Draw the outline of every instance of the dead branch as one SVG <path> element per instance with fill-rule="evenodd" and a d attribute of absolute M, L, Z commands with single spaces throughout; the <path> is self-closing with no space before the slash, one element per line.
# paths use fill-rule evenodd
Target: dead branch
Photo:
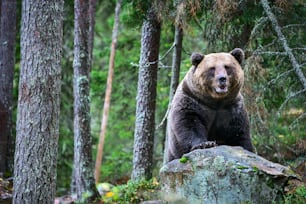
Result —
<path fill-rule="evenodd" d="M 298 117 L 289 125 L 289 129 L 292 129 L 296 126 L 299 121 L 305 118 L 306 118 L 306 113 L 303 113 Z"/>
<path fill-rule="evenodd" d="M 169 56 L 168 55 L 175 46 L 176 46 L 174 42 L 172 45 L 164 55 L 157 60 L 152 62 L 148 62 L 146 65 L 148 66 L 158 63 L 158 62 L 163 60 L 163 59 L 167 57 L 165 56 Z"/>
<path fill-rule="evenodd" d="M 281 105 L 278 111 L 278 115 L 279 115 L 281 111 L 287 103 L 288 101 L 297 96 L 300 94 L 304 93 L 305 91 L 306 93 L 306 88 L 304 89 L 303 89 L 294 93 L 289 94 L 285 100 Z"/>
<path fill-rule="evenodd" d="M 268 20 L 268 18 L 266 17 L 261 17 L 258 21 L 254 27 L 251 32 L 250 39 L 252 39 L 256 34 L 257 36 L 257 31 L 260 30 L 261 30 L 261 29 L 265 24 Z"/>
<path fill-rule="evenodd" d="M 295 70 L 293 69 L 289 69 L 291 70 L 288 70 L 282 73 L 275 78 L 273 79 L 268 82 L 268 86 L 272 84 L 275 84 L 276 82 L 277 81 L 281 78 L 286 76 L 292 72 L 293 71 Z"/>
<path fill-rule="evenodd" d="M 304 24 L 290 24 L 282 27 L 282 29 L 285 29 L 293 27 L 299 27 L 306 26 L 305 22 Z"/>
<path fill-rule="evenodd" d="M 281 52 L 271 51 L 255 51 L 254 54 L 261 55 L 265 55 L 276 56 L 274 55 L 279 56 L 285 56 L 289 55 L 285 52 Z"/>
<path fill-rule="evenodd" d="M 171 104 L 169 103 L 167 110 L 163 118 L 160 123 L 156 126 L 156 130 L 160 129 L 165 123 L 171 108 Z"/>
<path fill-rule="evenodd" d="M 159 63 L 166 58 L 174 47 L 176 46 L 174 42 L 173 44 L 166 52 L 162 57 L 159 57 L 159 59 L 155 61 L 149 62 L 148 62 L 143 66 L 149 67 L 151 65 L 155 65 L 153 64 Z M 131 62 L 130 64 L 135 67 L 139 67 L 141 66 L 137 63 Z M 170 66 L 166 66 L 162 64 L 161 63 L 161 67 L 165 67 L 167 68 Z"/>
<path fill-rule="evenodd" d="M 297 47 L 299 48 L 292 48 L 292 50 L 299 50 L 306 51 L 306 48 L 302 47 L 304 48 Z"/>
<path fill-rule="evenodd" d="M 276 33 L 278 38 L 282 45 L 284 49 L 288 56 L 292 66 L 293 67 L 295 72 L 298 77 L 304 88 L 302 91 L 304 92 L 306 88 L 306 79 L 301 69 L 299 68 L 302 66 L 300 66 L 292 52 L 292 50 L 289 46 L 285 37 L 282 32 L 281 27 L 280 27 L 276 18 L 271 9 L 267 0 L 261 0 L 261 3 L 268 17 L 271 22 L 272 26 Z"/>

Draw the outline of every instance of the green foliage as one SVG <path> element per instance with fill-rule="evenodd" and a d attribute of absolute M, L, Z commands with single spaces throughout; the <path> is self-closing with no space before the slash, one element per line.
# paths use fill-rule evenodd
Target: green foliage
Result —
<path fill-rule="evenodd" d="M 66 133 L 65 130 L 61 129 L 60 131 L 61 133 L 60 142 L 59 140 L 58 160 L 57 164 L 58 168 L 57 175 L 57 191 L 59 195 L 62 195 L 68 192 L 70 188 L 71 179 L 73 164 L 73 133 L 69 130 L 66 129 Z M 69 136 L 70 134 L 71 138 L 69 139 L 68 135 Z M 65 138 L 62 137 L 65 136 Z"/>
<path fill-rule="evenodd" d="M 241 165 L 237 165 L 236 168 L 241 170 L 248 169 L 248 167 Z"/>
<path fill-rule="evenodd" d="M 301 186 L 297 188 L 292 192 L 288 193 L 284 196 L 284 204 L 304 204 L 306 201 L 306 186 L 304 185 Z"/>
<path fill-rule="evenodd" d="M 120 178 L 130 176 L 132 167 L 133 137 L 135 114 L 135 110 L 138 73 L 138 67 L 133 66 L 131 63 L 137 64 L 139 59 L 140 41 L 140 30 L 133 28 L 127 28 L 121 23 L 118 37 L 116 54 L 115 58 L 114 79 L 113 77 L 111 100 L 106 135 L 101 172 L 101 180 L 114 183 Z M 97 14 L 96 27 L 102 35 L 96 35 L 94 51 L 94 62 L 91 77 L 91 93 L 92 101 L 91 105 L 92 127 L 92 134 L 94 138 L 94 144 L 98 143 L 98 137 L 100 133 L 100 126 L 106 86 L 106 81 L 108 74 L 108 64 L 111 40 L 111 32 L 113 20 L 113 15 L 108 16 L 108 22 L 105 26 L 105 19 L 103 19 L 105 10 L 101 9 Z M 125 16 L 129 18 L 128 12 L 126 8 L 122 8 L 121 15 Z M 113 11 L 114 8 L 104 8 Z M 96 150 L 97 145 L 94 145 L 94 150 Z"/>
<path fill-rule="evenodd" d="M 81 200 L 76 202 L 78 204 L 83 204 L 87 203 L 87 200 L 92 196 L 92 192 L 87 191 L 83 193 L 82 196 Z"/>
<path fill-rule="evenodd" d="M 299 91 L 303 88 L 295 72 L 291 70 L 292 65 L 284 53 L 282 45 L 274 32 L 268 19 L 264 20 L 262 13 L 259 13 L 258 18 L 256 18 L 247 48 L 252 56 L 246 61 L 245 71 L 246 81 L 245 79 L 244 94 L 251 122 L 252 138 L 257 150 L 260 154 L 271 160 L 283 163 L 288 163 L 288 161 L 304 155 L 304 151 L 303 142 L 306 138 L 305 131 L 305 108 L 305 92 L 291 97 L 295 93 Z M 304 60 L 303 53 L 296 48 L 305 46 L 306 42 L 305 33 L 305 26 L 296 26 L 304 22 L 299 15 L 306 11 L 301 2 L 294 1 L 286 9 L 275 8 L 273 10 L 281 27 L 289 46 L 292 50 L 298 62 L 302 64 Z M 262 10 L 261 5 L 253 10 Z M 297 8 L 297 12 L 290 12 Z M 301 66 L 302 71 L 305 68 Z M 282 1 L 287 3 L 290 1 Z"/>
<path fill-rule="evenodd" d="M 155 178 L 154 178 L 150 180 L 130 181 L 125 185 L 117 186 L 113 187 L 110 192 L 108 192 L 102 196 L 102 198 L 103 202 L 108 203 L 112 203 L 133 204 L 140 203 L 143 201 L 149 200 L 153 198 L 153 197 L 156 198 L 158 191 L 160 188 L 159 184 Z"/>
<path fill-rule="evenodd" d="M 259 171 L 257 167 L 255 166 L 253 166 L 252 169 L 254 172 L 258 172 Z"/>
<path fill-rule="evenodd" d="M 184 157 L 181 157 L 179 161 L 181 162 L 179 163 L 186 163 L 189 159 L 187 157 L 183 156 Z"/>
<path fill-rule="evenodd" d="M 102 180 L 114 183 L 116 183 L 116 180 L 118 180 L 123 177 L 129 176 L 131 174 L 132 164 L 132 156 L 131 151 L 128 151 L 124 149 L 124 147 L 123 146 L 121 152 L 117 147 L 113 150 L 115 151 L 106 152 L 106 155 L 102 164 L 101 169 Z M 107 141 L 107 143 L 111 143 L 109 142 Z"/>
<path fill-rule="evenodd" d="M 293 72 L 278 78 L 277 77 L 292 68 L 287 58 L 282 56 L 260 55 L 255 56 L 254 51 L 271 43 L 277 41 L 268 21 L 262 23 L 263 11 L 260 4 L 255 1 L 234 1 L 242 3 L 235 9 L 225 10 L 214 5 L 217 1 L 201 1 L 196 15 L 188 16 L 184 33 L 183 48 L 180 77 L 182 78 L 191 66 L 190 59 L 191 52 L 199 52 L 206 53 L 220 51 L 228 51 L 237 46 L 244 47 L 248 58 L 252 54 L 253 61 L 245 69 L 245 83 L 244 94 L 251 121 L 252 137 L 258 152 L 272 160 L 276 152 L 283 163 L 284 159 L 283 155 L 290 149 L 294 149 L 298 155 L 302 155 L 303 148 L 297 146 L 305 140 L 305 119 L 296 120 L 301 114 L 305 113 L 305 92 L 283 104 L 289 94 L 299 90 L 301 86 Z M 121 22 L 119 32 L 115 62 L 115 70 L 107 130 L 101 172 L 101 179 L 105 182 L 116 183 L 118 179 L 130 176 L 132 167 L 132 159 L 138 73 L 137 65 L 139 60 L 142 21 L 145 16 L 145 11 L 151 1 L 138 1 L 124 0 L 120 18 Z M 64 35 L 63 46 L 61 109 L 57 180 L 58 194 L 64 194 L 69 192 L 73 157 L 73 91 L 72 87 L 73 77 L 73 1 L 65 1 Z M 97 1 L 94 50 L 93 48 L 93 65 L 91 75 L 91 118 L 94 155 L 97 148 L 108 70 L 108 64 L 114 18 L 115 1 Z M 288 27 L 284 25 L 301 23 L 304 18 L 306 11 L 299 1 L 294 1 L 287 11 L 275 9 L 278 18 L 283 26 L 283 31 L 286 36 L 291 47 L 305 47 L 306 37 L 305 27 Z M 167 111 L 172 57 L 172 51 L 159 63 L 156 111 L 156 126 L 160 123 Z M 171 47 L 173 42 L 173 20 L 176 12 L 170 0 L 164 6 L 160 16 L 163 20 L 162 33 L 160 47 L 160 57 L 164 56 Z M 115 195 L 108 201 L 113 203 L 124 195 L 128 201 L 137 200 L 139 189 L 144 188 L 144 184 L 136 184 L 129 181 L 129 184 L 117 187 L 111 191 Z M 156 176 L 162 162 L 165 127 L 156 130 L 154 163 Z M 14 101 L 17 101 L 18 77 L 20 55 L 18 51 L 21 47 L 17 44 L 16 69 L 14 79 Z M 199 1 L 189 1 L 186 13 L 192 13 Z M 292 51 L 303 61 L 303 50 L 295 49 Z M 281 51 L 280 46 L 277 42 L 270 50 L 274 51 Z M 258 30 L 251 37 L 251 32 L 259 23 Z M 283 109 L 279 110 L 282 105 Z"/>

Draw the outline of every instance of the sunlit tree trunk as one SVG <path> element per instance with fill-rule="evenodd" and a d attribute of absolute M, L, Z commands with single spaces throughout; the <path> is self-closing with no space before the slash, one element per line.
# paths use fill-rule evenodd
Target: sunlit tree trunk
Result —
<path fill-rule="evenodd" d="M 153 150 L 154 142 L 155 120 L 156 91 L 157 79 L 158 61 L 160 37 L 161 27 L 161 23 L 154 8 L 152 6 L 148 11 L 142 26 L 141 51 L 138 81 L 137 98 L 136 115 L 134 139 L 133 165 L 132 178 L 134 180 L 138 180 L 143 178 L 148 179 L 152 177 Z"/>
<path fill-rule="evenodd" d="M 90 119 L 89 82 L 91 63 L 92 42 L 89 41 L 93 39 L 93 21 L 94 11 L 92 3 L 96 3 L 94 1 L 86 0 L 75 0 L 74 10 L 75 8 L 74 30 L 75 34 L 74 41 L 74 60 L 73 64 L 74 74 L 74 80 L 73 84 L 74 90 L 74 167 L 72 179 L 73 179 L 73 186 L 72 190 L 77 196 L 78 200 L 82 199 L 86 202 L 92 202 L 99 196 L 95 186 L 92 155 L 92 141 L 90 129 Z M 86 195 L 85 198 L 81 196 Z"/>
<path fill-rule="evenodd" d="M 112 40 L 110 57 L 109 62 L 109 66 L 107 82 L 106 90 L 105 95 L 103 111 L 101 123 L 101 129 L 100 133 L 99 142 L 95 167 L 95 178 L 97 184 L 99 181 L 100 171 L 100 167 L 102 162 L 103 154 L 103 150 L 104 144 L 108 118 L 110 105 L 112 87 L 112 83 L 114 71 L 115 61 L 115 53 L 116 49 L 118 32 L 120 13 L 121 4 L 121 0 L 118 0 L 116 5 L 115 14 L 115 20 L 113 29 Z"/>
<path fill-rule="evenodd" d="M 14 64 L 16 33 L 16 13 L 17 11 L 16 0 L 2 0 L 0 3 L 0 45 L 0 112 L 0 173 L 10 172 L 13 173 L 14 153 L 14 141 L 12 133 L 12 110 L 13 106 L 12 102 L 13 92 L 13 84 Z"/>
<path fill-rule="evenodd" d="M 18 204 L 29 204 L 54 203 L 56 184 L 56 169 L 59 129 L 60 97 L 61 79 L 61 60 L 63 28 L 62 24 L 64 0 L 49 1 L 29 0 L 22 2 L 21 50 L 21 64 L 18 101 L 16 147 L 14 169 L 14 188 L 13 203 Z"/>

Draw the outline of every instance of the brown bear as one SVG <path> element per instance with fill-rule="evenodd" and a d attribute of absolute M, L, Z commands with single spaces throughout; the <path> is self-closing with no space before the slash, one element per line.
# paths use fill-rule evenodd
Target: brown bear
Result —
<path fill-rule="evenodd" d="M 244 59 L 244 52 L 241 48 L 236 48 L 229 53 L 212 53 L 204 56 L 198 53 L 193 53 L 191 57 L 192 66 L 178 87 L 173 99 L 168 117 L 168 147 L 167 162 L 179 158 L 184 154 L 196 149 L 212 147 L 218 145 L 240 146 L 249 151 L 254 151 L 251 141 L 248 116 L 244 104 L 244 99 L 240 92 L 242 86 L 244 81 L 244 75 L 241 64 Z"/>

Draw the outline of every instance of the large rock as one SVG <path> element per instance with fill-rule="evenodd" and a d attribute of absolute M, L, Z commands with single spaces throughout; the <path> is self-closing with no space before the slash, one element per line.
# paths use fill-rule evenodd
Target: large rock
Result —
<path fill-rule="evenodd" d="M 232 203 L 267 203 L 276 202 L 280 199 L 288 180 L 296 177 L 289 168 L 276 163 L 273 163 L 263 158 L 240 147 L 218 146 L 218 147 L 196 150 L 183 156 L 183 159 L 179 159 L 171 161 L 161 168 L 160 174 L 162 187 L 162 191 L 164 194 L 164 199 L 171 202 L 178 199 L 182 202 L 195 204 L 198 203 L 216 203 L 220 204 L 225 203 L 227 204 Z"/>

